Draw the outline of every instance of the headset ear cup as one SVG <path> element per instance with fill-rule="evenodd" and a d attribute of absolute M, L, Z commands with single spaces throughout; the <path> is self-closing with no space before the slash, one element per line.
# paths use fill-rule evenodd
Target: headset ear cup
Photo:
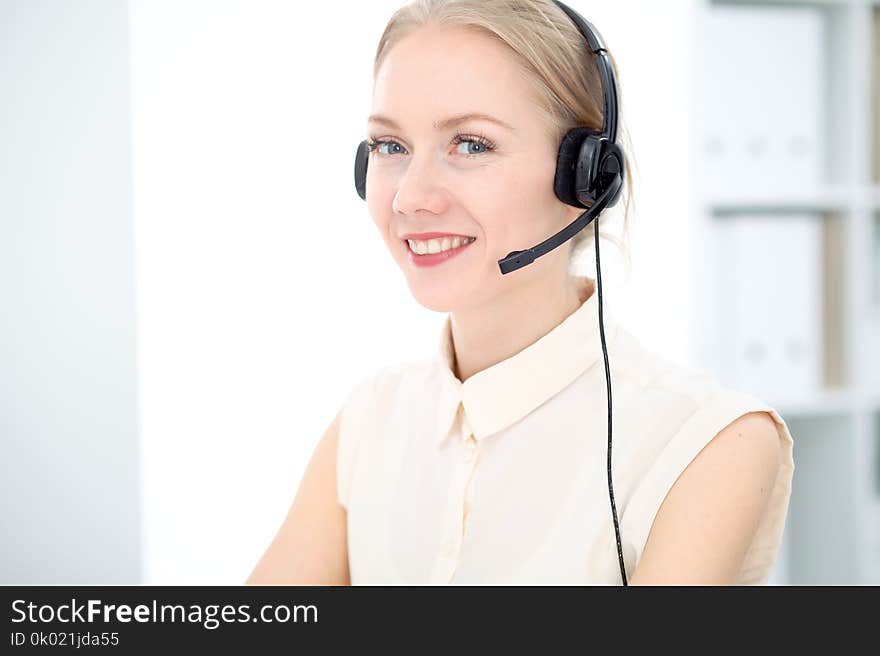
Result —
<path fill-rule="evenodd" d="M 592 137 L 594 141 L 600 133 L 593 128 L 579 127 L 570 130 L 562 140 L 558 151 L 556 172 L 554 182 L 554 190 L 558 199 L 566 204 L 583 209 L 587 208 L 592 199 L 588 197 L 588 204 L 583 204 L 578 197 L 578 188 L 589 188 L 588 182 L 590 165 L 589 161 L 593 156 L 583 151 L 591 151 L 595 149 L 595 142 L 585 146 L 585 140 Z M 586 167 L 582 166 L 586 156 Z"/>
<path fill-rule="evenodd" d="M 368 141 L 364 140 L 358 145 L 356 154 L 354 172 L 355 185 L 358 195 L 364 200 L 366 200 L 366 179 L 368 167 L 369 155 Z"/>
<path fill-rule="evenodd" d="M 586 206 L 592 205 L 598 195 L 598 188 L 600 163 L 604 150 L 604 146 L 607 142 L 606 138 L 589 136 L 582 141 L 575 172 L 575 194 L 579 201 Z"/>

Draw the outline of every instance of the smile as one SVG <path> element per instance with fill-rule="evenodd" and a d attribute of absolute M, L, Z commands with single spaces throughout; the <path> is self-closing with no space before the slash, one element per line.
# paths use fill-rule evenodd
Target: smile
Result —
<path fill-rule="evenodd" d="M 448 261 L 465 251 L 477 239 L 473 238 L 447 238 L 433 239 L 426 242 L 417 240 L 406 240 L 409 260 L 416 266 L 434 266 Z"/>

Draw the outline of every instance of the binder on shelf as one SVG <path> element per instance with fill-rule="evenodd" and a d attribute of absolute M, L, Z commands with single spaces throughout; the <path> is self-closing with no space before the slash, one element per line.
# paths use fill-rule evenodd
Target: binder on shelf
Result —
<path fill-rule="evenodd" d="M 825 179 L 823 167 L 827 145 L 825 82 L 827 65 L 824 15 L 819 8 L 806 6 L 779 7 L 713 6 L 707 17 L 706 29 L 700 29 L 697 65 L 698 108 L 704 119 L 702 141 L 704 152 L 704 189 L 710 197 L 746 192 L 759 195 L 793 192 L 820 187 Z"/>
<path fill-rule="evenodd" d="M 717 277 L 720 379 L 730 386 L 762 398 L 771 403 L 800 402 L 812 398 L 823 389 L 823 341 L 822 220 L 820 215 L 736 215 L 715 218 Z"/>

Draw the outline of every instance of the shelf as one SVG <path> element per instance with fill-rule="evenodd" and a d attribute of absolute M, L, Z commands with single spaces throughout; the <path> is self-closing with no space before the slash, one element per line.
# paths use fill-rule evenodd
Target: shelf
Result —
<path fill-rule="evenodd" d="M 741 194 L 717 195 L 703 199 L 705 211 L 717 215 L 752 213 L 826 212 L 845 213 L 856 211 L 880 211 L 880 186 L 874 184 L 867 186 L 855 186 L 830 188 L 823 190 L 788 193 L 755 195 Z"/>
<path fill-rule="evenodd" d="M 854 411 L 857 407 L 857 397 L 851 390 L 828 390 L 807 398 L 778 398 L 774 399 L 768 398 L 764 399 L 784 418 L 790 416 L 805 417 L 839 415 L 845 415 Z"/>
<path fill-rule="evenodd" d="M 874 391 L 860 391 L 852 389 L 830 389 L 805 397 L 763 396 L 762 400 L 775 409 L 783 418 L 792 417 L 802 418 L 817 417 L 846 416 L 855 413 L 872 413 L 880 417 L 880 390 Z M 880 432 L 880 422 L 876 429 Z"/>

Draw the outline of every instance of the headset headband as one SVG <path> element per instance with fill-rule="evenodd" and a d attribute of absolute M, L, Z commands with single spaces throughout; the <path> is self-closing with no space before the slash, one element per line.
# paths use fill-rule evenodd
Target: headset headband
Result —
<path fill-rule="evenodd" d="M 558 0 L 554 0 L 555 4 L 568 15 L 575 24 L 587 42 L 591 52 L 595 54 L 602 85 L 604 103 L 602 136 L 607 137 L 611 143 L 616 143 L 618 116 L 618 108 L 617 87 L 614 72 L 603 40 L 591 23 L 585 19 L 581 15 Z"/>

